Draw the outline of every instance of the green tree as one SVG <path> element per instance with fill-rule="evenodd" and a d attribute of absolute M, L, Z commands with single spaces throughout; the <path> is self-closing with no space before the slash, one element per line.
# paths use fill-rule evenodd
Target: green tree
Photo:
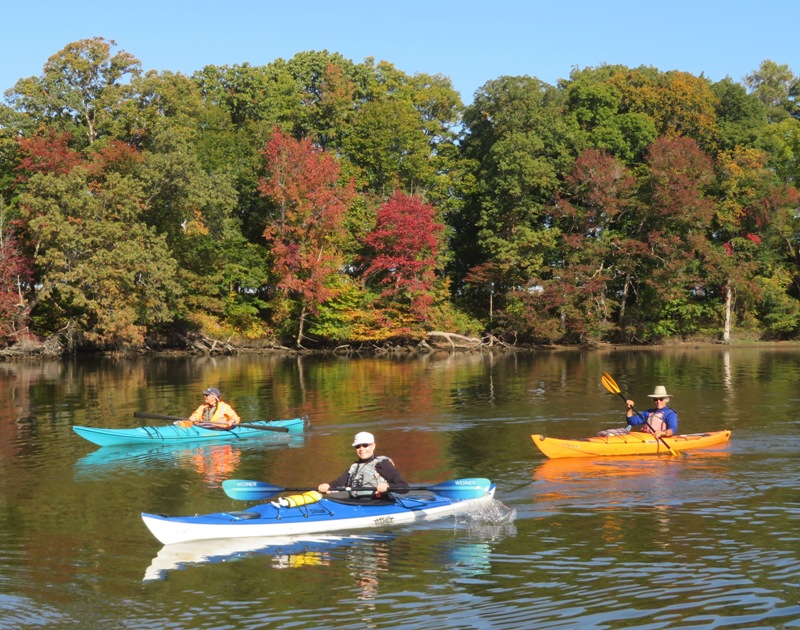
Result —
<path fill-rule="evenodd" d="M 393 189 L 400 188 L 412 191 L 429 189 L 435 174 L 435 164 L 430 160 L 431 152 L 428 139 L 424 133 L 419 114 L 410 101 L 393 98 L 372 101 L 363 105 L 354 117 L 350 133 L 343 142 L 343 148 L 357 170 L 356 178 L 360 188 L 369 190 L 382 197 L 391 195 Z"/>
<path fill-rule="evenodd" d="M 753 146 L 757 141 L 761 132 L 768 125 L 767 111 L 765 107 L 755 94 L 748 94 L 744 86 L 735 82 L 728 77 L 710 86 L 717 99 L 716 113 L 718 128 L 717 147 L 722 151 L 729 151 L 738 146 Z"/>
<path fill-rule="evenodd" d="M 123 50 L 112 55 L 113 41 L 96 37 L 72 43 L 48 59 L 44 66 L 42 76 L 22 79 L 6 94 L 15 109 L 77 137 L 84 135 L 87 144 L 91 144 L 104 135 L 113 124 L 116 113 L 121 104 L 131 94 L 127 80 L 140 74 L 141 68 L 139 60 Z"/>
<path fill-rule="evenodd" d="M 764 60 L 758 69 L 744 78 L 745 84 L 766 107 L 771 121 L 778 122 L 789 116 L 796 118 L 800 117 L 800 104 L 797 100 L 800 95 L 800 80 L 794 74 L 788 65 L 777 63 L 771 60 Z"/>
<path fill-rule="evenodd" d="M 267 280 L 264 245 L 248 241 L 245 226 L 246 214 L 240 211 L 240 192 L 248 178 L 252 178 L 251 188 L 255 189 L 257 178 L 255 170 L 246 167 L 255 151 L 253 141 L 243 149 L 236 142 L 241 138 L 221 108 L 204 100 L 198 81 L 179 74 L 152 72 L 134 81 L 135 96 L 129 100 L 118 122 L 119 135 L 142 149 L 143 160 L 136 176 L 145 191 L 141 219 L 166 237 L 171 251 L 179 264 L 179 279 L 186 293 L 184 318 L 213 336 L 261 335 L 266 328 L 259 323 L 264 306 L 263 293 Z"/>
<path fill-rule="evenodd" d="M 638 111 L 625 111 L 623 93 L 609 80 L 615 73 L 623 71 L 622 66 L 602 66 L 596 69 L 573 70 L 568 81 L 562 82 L 561 87 L 565 91 L 566 105 L 566 115 L 574 118 L 581 131 L 580 148 L 591 148 L 605 151 L 629 165 L 642 162 L 647 148 L 658 136 L 655 122 L 648 114 Z"/>
<path fill-rule="evenodd" d="M 470 165 L 469 176 L 473 184 L 466 192 L 463 208 L 449 219 L 453 229 L 451 245 L 457 257 L 452 272 L 457 280 L 453 288 L 469 297 L 474 308 L 486 299 L 487 290 L 495 296 L 495 307 L 501 308 L 508 291 L 539 286 L 547 261 L 552 255 L 558 236 L 550 221 L 551 208 L 560 185 L 559 177 L 574 160 L 570 157 L 578 130 L 562 115 L 563 101 L 558 90 L 538 80 L 527 77 L 502 77 L 485 85 L 477 92 L 474 103 L 464 111 L 465 135 L 462 145 L 462 158 Z M 463 283 L 471 271 L 480 273 L 470 276 L 473 280 L 479 277 L 488 279 L 489 286 Z"/>
<path fill-rule="evenodd" d="M 800 240 L 800 223 L 797 216 L 798 192 L 796 188 L 785 183 L 771 167 L 770 157 L 760 150 L 739 148 L 721 156 L 718 162 L 718 201 L 714 237 L 724 248 L 727 274 L 726 333 L 731 329 L 733 315 L 750 328 L 763 328 L 768 336 L 783 337 L 795 335 L 800 329 L 800 258 L 797 253 Z M 785 120 L 776 125 L 784 126 L 791 121 Z M 727 341 L 729 335 L 724 335 L 723 340 Z"/>
<path fill-rule="evenodd" d="M 109 160 L 107 155 L 98 154 L 66 172 L 46 171 L 33 172 L 25 183 L 19 201 L 26 227 L 26 236 L 36 270 L 36 295 L 32 302 L 36 316 L 51 333 L 72 321 L 87 345 L 98 348 L 125 348 L 142 346 L 148 328 L 170 321 L 180 289 L 176 281 L 177 268 L 164 239 L 140 220 L 143 192 L 141 187 L 126 170 L 125 162 Z"/>

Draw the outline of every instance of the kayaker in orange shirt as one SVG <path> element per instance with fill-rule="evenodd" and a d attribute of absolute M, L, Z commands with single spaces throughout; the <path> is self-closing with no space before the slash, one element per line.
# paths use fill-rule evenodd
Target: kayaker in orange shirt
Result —
<path fill-rule="evenodd" d="M 203 404 L 198 407 L 189 418 L 193 423 L 198 424 L 209 423 L 229 427 L 233 426 L 240 423 L 240 418 L 230 405 L 222 401 L 220 390 L 214 386 L 203 390 L 204 400 Z"/>

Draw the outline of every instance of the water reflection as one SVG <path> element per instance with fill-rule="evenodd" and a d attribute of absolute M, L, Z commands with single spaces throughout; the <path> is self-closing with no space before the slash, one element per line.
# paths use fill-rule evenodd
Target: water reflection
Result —
<path fill-rule="evenodd" d="M 145 572 L 143 581 L 166 580 L 170 571 L 186 569 L 190 566 L 240 560 L 257 555 L 272 556 L 271 566 L 282 569 L 318 566 L 330 563 L 330 552 L 335 546 L 353 545 L 366 540 L 381 540 L 382 535 L 358 536 L 315 535 L 317 536 L 255 538 L 222 539 L 195 541 L 163 546 Z"/>
<path fill-rule="evenodd" d="M 349 628 L 369 622 L 380 627 L 538 628 L 797 627 L 800 616 L 800 531 L 799 348 L 682 348 L 653 350 L 603 350 L 389 359 L 241 356 L 211 361 L 199 358 L 83 359 L 14 365 L 0 363 L 0 390 L 8 395 L 0 410 L 0 627 L 94 627 L 101 618 L 107 627 Z M 497 498 L 519 514 L 512 524 L 443 522 L 315 548 L 292 548 L 184 556 L 142 587 L 142 577 L 160 547 L 141 522 L 140 512 L 203 513 L 240 508 L 210 482 L 234 459 L 234 476 L 304 486 L 335 476 L 353 459 L 348 438 L 361 429 L 372 429 L 409 480 L 419 484 L 458 477 L 486 476 L 497 482 Z M 130 426 L 133 412 L 149 410 L 179 416 L 196 406 L 198 390 L 216 382 L 244 418 L 311 417 L 315 425 L 297 445 L 234 444 L 234 453 L 215 453 L 214 445 L 169 449 L 96 450 L 72 432 L 73 424 L 114 428 Z M 684 458 L 544 460 L 530 441 L 530 433 L 579 438 L 624 421 L 620 400 L 603 389 L 599 376 L 608 371 L 634 398 L 650 393 L 655 382 L 668 384 L 685 433 L 732 428 L 730 447 L 719 453 L 691 452 Z"/>
<path fill-rule="evenodd" d="M 652 456 L 642 456 L 583 458 L 585 457 L 546 459 L 533 470 L 533 480 L 554 483 L 582 482 L 592 478 L 645 477 L 649 475 L 658 475 L 674 464 L 682 462 L 685 458 L 674 458 L 670 455 Z M 701 468 L 715 461 L 728 461 L 732 453 L 725 447 L 718 450 L 695 450 L 690 453 L 691 460 L 690 467 Z"/>
<path fill-rule="evenodd" d="M 530 472 L 534 483 L 537 510 L 547 512 L 577 509 L 607 509 L 612 506 L 616 509 L 627 506 L 678 506 L 696 501 L 708 501 L 709 492 L 717 500 L 723 500 L 728 492 L 737 492 L 730 480 L 729 466 L 731 455 L 730 451 L 692 451 L 690 456 L 685 458 L 665 457 L 634 457 L 570 458 L 546 460 Z"/>
<path fill-rule="evenodd" d="M 349 535 L 320 534 L 314 535 L 206 540 L 164 545 L 144 572 L 143 582 L 167 581 L 172 571 L 200 570 L 204 565 L 246 561 L 266 557 L 270 568 L 283 570 L 290 569 L 311 570 L 336 564 L 340 565 L 351 578 L 356 598 L 362 606 L 361 610 L 370 610 L 372 602 L 380 595 L 381 582 L 395 563 L 406 563 L 419 552 L 441 570 L 453 572 L 463 579 L 491 573 L 491 551 L 506 538 L 516 534 L 514 523 L 496 524 L 472 521 L 464 530 L 448 529 L 440 525 L 425 529 L 416 526 L 389 532 L 384 531 Z"/>
<path fill-rule="evenodd" d="M 304 436 L 299 435 L 277 440 L 258 440 L 230 443 L 174 444 L 109 446 L 101 447 L 77 460 L 74 467 L 77 479 L 97 479 L 107 476 L 116 476 L 123 473 L 134 474 L 148 474 L 155 470 L 162 470 L 166 467 L 180 468 L 198 474 L 209 487 L 218 488 L 222 481 L 234 476 L 242 461 L 243 456 L 250 452 L 256 454 L 284 448 L 297 448 L 303 446 Z"/>

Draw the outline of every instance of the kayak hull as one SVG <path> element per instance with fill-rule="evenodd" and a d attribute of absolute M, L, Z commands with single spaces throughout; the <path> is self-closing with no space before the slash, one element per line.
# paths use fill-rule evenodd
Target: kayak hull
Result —
<path fill-rule="evenodd" d="M 221 430 L 207 429 L 199 426 L 183 427 L 173 424 L 161 426 L 149 426 L 126 429 L 107 429 L 73 425 L 74 433 L 99 446 L 112 446 L 128 444 L 154 444 L 190 442 L 208 440 L 239 440 L 243 438 L 288 435 L 283 432 L 264 430 L 270 427 L 286 427 L 290 434 L 302 433 L 307 423 L 306 417 L 287 420 L 261 421 L 248 422 L 247 424 L 261 426 L 265 429 L 255 429 L 242 426 L 229 430 Z"/>
<path fill-rule="evenodd" d="M 157 539 L 165 545 L 198 540 L 255 537 L 290 536 L 369 528 L 376 528 L 438 518 L 478 508 L 491 502 L 495 491 L 495 484 L 490 484 L 487 491 L 479 496 L 465 499 L 454 499 L 423 491 L 413 491 L 403 495 L 395 495 L 395 501 L 378 502 L 374 501 L 354 502 L 324 498 L 314 503 L 296 507 L 277 507 L 271 503 L 264 503 L 240 512 L 225 512 L 202 515 L 172 517 L 142 512 L 143 521 Z"/>
<path fill-rule="evenodd" d="M 630 432 L 623 435 L 615 435 L 603 437 L 598 436 L 578 439 L 558 439 L 532 434 L 532 441 L 542 453 L 549 458 L 620 456 L 662 454 L 671 453 L 661 440 L 657 439 L 651 434 L 640 432 Z M 680 435 L 662 438 L 670 447 L 678 451 L 709 448 L 727 443 L 731 434 L 730 429 L 715 432 Z"/>

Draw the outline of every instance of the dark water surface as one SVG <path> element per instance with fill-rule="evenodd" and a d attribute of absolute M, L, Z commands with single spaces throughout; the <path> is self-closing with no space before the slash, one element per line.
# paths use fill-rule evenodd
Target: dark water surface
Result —
<path fill-rule="evenodd" d="M 34 363 L 0 363 L 0 628 L 73 627 L 120 628 L 600 628 L 800 628 L 800 348 L 718 348 L 435 356 L 402 360 L 251 356 L 227 358 L 88 359 Z M 484 511 L 421 525 L 303 539 L 218 541 L 162 548 L 142 523 L 140 511 L 185 515 L 242 508 L 219 489 L 223 478 L 254 478 L 285 486 L 315 485 L 338 475 L 352 460 L 351 438 L 360 429 L 376 433 L 379 453 L 389 454 L 411 483 L 428 484 L 458 477 L 488 477 L 497 483 L 496 503 Z M 624 423 L 622 401 L 601 387 L 601 374 L 607 370 L 642 409 L 656 383 L 668 387 L 684 433 L 730 428 L 734 437 L 725 449 L 674 457 L 545 460 L 532 443 L 530 433 L 579 438 Z M 201 402 L 200 390 L 216 384 L 245 420 L 310 416 L 311 430 L 297 439 L 269 434 L 251 441 L 169 447 L 96 447 L 73 433 L 72 425 L 118 428 L 137 426 L 136 411 L 185 416 Z"/>

